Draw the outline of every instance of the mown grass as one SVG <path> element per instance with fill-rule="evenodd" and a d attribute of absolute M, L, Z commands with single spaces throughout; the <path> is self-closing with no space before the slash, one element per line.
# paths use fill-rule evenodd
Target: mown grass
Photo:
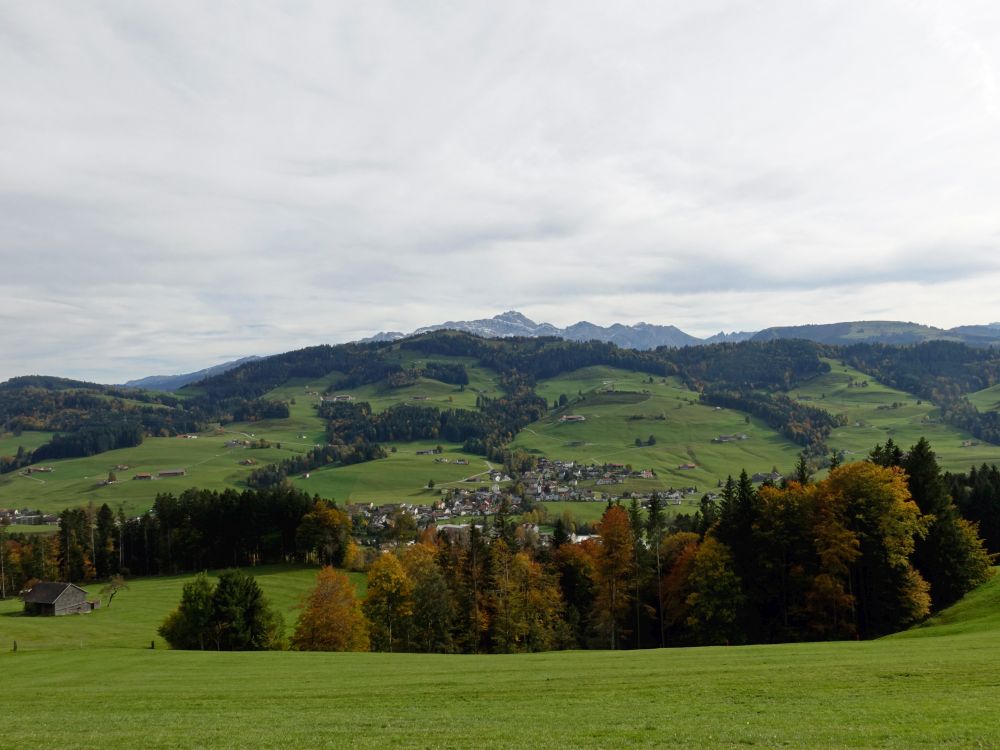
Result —
<path fill-rule="evenodd" d="M 10 718 L 1 733 L 4 748 L 98 745 L 106 748 L 379 747 L 518 748 L 522 747 L 847 748 L 1000 748 L 994 705 L 1000 694 L 1000 639 L 995 610 L 999 582 L 995 579 L 948 615 L 972 626 L 931 637 L 897 637 L 871 642 L 816 643 L 744 647 L 693 648 L 630 652 L 571 652 L 513 656 L 453 656 L 396 654 L 216 653 L 83 646 L 0 654 L 0 709 Z M 92 627 L 99 614 L 59 619 L 71 627 Z M 120 595 L 121 608 L 139 607 L 137 590 Z M 52 628 L 56 619 L 33 619 L 38 628 Z M 932 623 L 920 633 L 930 634 L 947 624 Z M 0 629 L 15 618 L 0 617 Z"/>

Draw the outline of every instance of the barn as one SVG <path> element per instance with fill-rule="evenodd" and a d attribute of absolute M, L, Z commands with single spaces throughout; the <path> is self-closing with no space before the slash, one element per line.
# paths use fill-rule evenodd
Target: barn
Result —
<path fill-rule="evenodd" d="M 41 582 L 35 584 L 32 588 L 23 593 L 24 610 L 27 615 L 56 616 L 91 612 L 92 606 L 86 599 L 87 594 L 85 590 L 71 583 L 55 582 Z"/>

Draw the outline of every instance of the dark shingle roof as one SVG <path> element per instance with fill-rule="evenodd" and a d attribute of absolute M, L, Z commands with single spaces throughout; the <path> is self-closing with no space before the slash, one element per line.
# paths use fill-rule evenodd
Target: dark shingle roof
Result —
<path fill-rule="evenodd" d="M 36 584 L 23 595 L 23 601 L 31 603 L 42 604 L 52 604 L 62 595 L 67 588 L 71 587 L 78 588 L 74 584 L 61 582 L 44 582 Z"/>

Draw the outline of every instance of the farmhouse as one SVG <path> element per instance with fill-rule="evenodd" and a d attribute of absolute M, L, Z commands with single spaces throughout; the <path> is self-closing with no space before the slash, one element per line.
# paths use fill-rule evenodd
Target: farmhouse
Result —
<path fill-rule="evenodd" d="M 586 420 L 586 417 L 582 415 L 564 415 L 559 418 L 559 422 L 563 423 L 572 422 L 582 422 Z"/>
<path fill-rule="evenodd" d="M 23 593 L 24 610 L 27 615 L 50 616 L 57 616 L 80 613 L 88 613 L 96 607 L 86 600 L 86 591 L 72 583 L 54 582 L 41 582 L 35 584 L 32 588 Z"/>
<path fill-rule="evenodd" d="M 692 470 L 697 468 L 696 464 L 690 463 L 686 463 L 677 466 L 678 470 Z"/>
<path fill-rule="evenodd" d="M 170 470 L 165 470 L 158 472 L 158 477 L 169 477 L 186 476 L 186 469 L 172 469 Z"/>
<path fill-rule="evenodd" d="M 347 394 L 339 394 L 335 395 L 328 399 L 321 399 L 331 401 L 335 403 L 342 402 L 350 402 L 354 401 L 354 396 Z"/>
<path fill-rule="evenodd" d="M 738 433 L 740 434 L 720 435 L 712 439 L 712 443 L 726 443 L 750 439 L 749 436 L 744 433 Z"/>
<path fill-rule="evenodd" d="M 152 476 L 151 473 L 145 472 L 136 473 L 133 477 L 133 480 L 152 480 Z"/>

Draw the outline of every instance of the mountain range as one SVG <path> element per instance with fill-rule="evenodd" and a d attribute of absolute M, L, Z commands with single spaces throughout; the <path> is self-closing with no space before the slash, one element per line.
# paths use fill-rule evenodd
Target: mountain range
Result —
<path fill-rule="evenodd" d="M 417 329 L 410 334 L 399 332 L 383 332 L 361 341 L 391 341 L 436 330 L 447 329 L 463 331 L 489 338 L 513 336 L 555 336 L 574 341 L 596 340 L 614 343 L 623 348 L 646 350 L 662 346 L 679 347 L 751 340 L 804 339 L 826 344 L 843 345 L 865 342 L 870 343 L 907 344 L 930 340 L 949 340 L 976 346 L 1000 345 L 1000 323 L 962 326 L 946 329 L 909 322 L 893 321 L 863 321 L 771 327 L 757 332 L 720 332 L 705 339 L 693 336 L 672 325 L 659 325 L 642 322 L 631 325 L 616 323 L 606 327 L 582 321 L 562 329 L 549 323 L 536 323 L 518 311 L 507 311 L 492 318 L 464 321 L 450 321 Z"/>
<path fill-rule="evenodd" d="M 582 321 L 561 329 L 549 323 L 536 323 L 521 313 L 513 310 L 502 313 L 491 318 L 466 321 L 450 321 L 420 328 L 409 334 L 398 332 L 382 332 L 361 341 L 389 341 L 442 329 L 458 330 L 489 338 L 516 336 L 536 337 L 553 336 L 575 341 L 585 341 L 596 340 L 613 343 L 623 348 L 638 349 L 652 349 L 662 346 L 678 347 L 698 345 L 723 341 L 740 341 L 753 337 L 753 333 L 720 333 L 706 339 L 693 336 L 672 325 L 659 325 L 642 322 L 630 325 L 616 323 L 606 327 Z"/>
<path fill-rule="evenodd" d="M 511 310 L 489 318 L 466 321 L 449 321 L 419 328 L 408 334 L 401 332 L 384 332 L 362 339 L 360 343 L 394 341 L 411 336 L 445 329 L 462 331 L 487 338 L 552 336 L 574 341 L 596 340 L 613 343 L 622 348 L 648 350 L 663 346 L 682 347 L 751 340 L 766 341 L 777 339 L 804 339 L 829 345 L 847 345 L 859 343 L 911 344 L 931 340 L 948 340 L 976 346 L 1000 346 L 1000 323 L 960 326 L 948 329 L 901 321 L 863 321 L 771 327 L 757 332 L 735 331 L 727 333 L 723 331 L 705 338 L 693 336 L 672 325 L 659 325 L 644 322 L 603 326 L 584 321 L 562 328 L 545 322 L 536 323 L 520 312 Z M 174 391 L 186 385 L 223 372 L 260 357 L 250 356 L 187 374 L 151 376 L 127 382 L 125 386 L 164 391 Z"/>

